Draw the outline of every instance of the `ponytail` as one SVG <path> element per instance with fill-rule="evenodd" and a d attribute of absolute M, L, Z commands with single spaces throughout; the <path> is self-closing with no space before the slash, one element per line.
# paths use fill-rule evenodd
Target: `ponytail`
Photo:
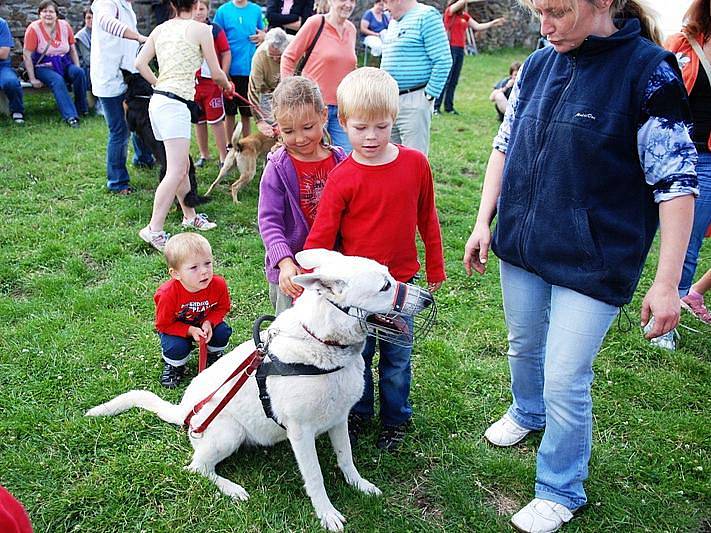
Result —
<path fill-rule="evenodd" d="M 641 35 L 658 45 L 661 46 L 663 41 L 662 33 L 658 23 L 658 14 L 647 5 L 644 0 L 614 0 L 612 6 L 611 10 L 613 17 L 625 19 L 630 19 L 635 18 L 639 20 L 641 27 Z"/>

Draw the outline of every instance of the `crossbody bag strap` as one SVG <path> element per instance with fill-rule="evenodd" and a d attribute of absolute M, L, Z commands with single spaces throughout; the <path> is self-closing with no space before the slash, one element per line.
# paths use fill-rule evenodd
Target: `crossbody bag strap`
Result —
<path fill-rule="evenodd" d="M 306 51 L 303 56 L 298 63 L 294 74 L 300 76 L 322 32 L 325 25 L 325 15 L 321 15 L 321 22 L 318 30 Z"/>
<path fill-rule="evenodd" d="M 697 54 L 698 58 L 704 69 L 709 80 L 711 80 L 711 65 L 709 61 L 704 52 L 702 47 L 696 39 L 696 38 L 689 34 L 686 34 L 687 39 L 695 53 Z"/>

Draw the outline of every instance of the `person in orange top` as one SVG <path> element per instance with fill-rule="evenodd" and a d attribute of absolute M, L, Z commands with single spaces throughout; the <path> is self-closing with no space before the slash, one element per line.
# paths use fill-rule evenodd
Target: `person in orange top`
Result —
<path fill-rule="evenodd" d="M 303 68 L 302 75 L 315 81 L 319 87 L 328 110 L 327 130 L 331 138 L 330 144 L 339 146 L 349 153 L 351 148 L 348 137 L 338 121 L 338 111 L 336 90 L 341 81 L 348 73 L 356 69 L 357 61 L 355 52 L 356 36 L 356 27 L 348 20 L 355 6 L 354 0 L 329 0 L 330 9 L 327 14 L 308 18 L 294 39 L 287 47 L 282 55 L 280 72 L 282 79 L 294 75 L 296 66 L 315 38 L 319 34 L 312 52 Z"/>
<path fill-rule="evenodd" d="M 694 0 L 685 14 L 682 32 L 673 35 L 665 42 L 665 48 L 675 53 L 681 69 L 683 81 L 688 93 L 692 119 L 691 136 L 699 155 L 696 170 L 700 193 L 694 203 L 694 218 L 691 236 L 685 257 L 681 280 L 678 287 L 679 295 L 685 308 L 699 310 L 693 312 L 698 316 L 704 312 L 703 295 L 691 289 L 704 236 L 711 224 L 711 74 L 711 7 L 709 0 Z M 669 347 L 675 344 L 668 342 L 664 347 Z"/>
<path fill-rule="evenodd" d="M 27 27 L 24 38 L 23 51 L 24 64 L 31 84 L 36 88 L 46 85 L 52 90 L 62 118 L 72 127 L 79 127 L 79 114 L 84 115 L 88 114 L 87 92 L 87 81 L 85 73 L 81 67 L 75 45 L 75 38 L 71 26 L 64 20 L 59 20 L 57 14 L 57 4 L 52 0 L 43 0 L 38 7 L 39 19 L 33 22 Z M 74 95 L 73 102 L 67 89 L 67 82 L 72 84 Z"/>

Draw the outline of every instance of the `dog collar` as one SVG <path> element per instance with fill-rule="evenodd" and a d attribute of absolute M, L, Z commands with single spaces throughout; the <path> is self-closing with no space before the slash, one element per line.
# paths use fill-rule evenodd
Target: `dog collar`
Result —
<path fill-rule="evenodd" d="M 315 335 L 306 325 L 302 323 L 303 329 L 312 337 L 322 343 L 328 346 L 332 346 L 342 348 L 346 348 L 350 345 L 345 345 L 333 340 L 324 340 Z"/>

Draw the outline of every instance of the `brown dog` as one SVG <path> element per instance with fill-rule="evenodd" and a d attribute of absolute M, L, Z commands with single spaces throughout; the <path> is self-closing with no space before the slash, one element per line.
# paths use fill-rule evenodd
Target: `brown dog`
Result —
<path fill-rule="evenodd" d="M 225 161 L 217 177 L 207 190 L 206 195 L 210 194 L 219 181 L 236 167 L 239 171 L 239 177 L 231 186 L 231 192 L 234 203 L 239 203 L 237 194 L 254 178 L 258 158 L 263 157 L 276 143 L 277 139 L 263 134 L 258 130 L 253 134 L 241 139 L 242 125 L 238 123 L 233 133 L 231 141 L 232 147 L 228 153 Z"/>

